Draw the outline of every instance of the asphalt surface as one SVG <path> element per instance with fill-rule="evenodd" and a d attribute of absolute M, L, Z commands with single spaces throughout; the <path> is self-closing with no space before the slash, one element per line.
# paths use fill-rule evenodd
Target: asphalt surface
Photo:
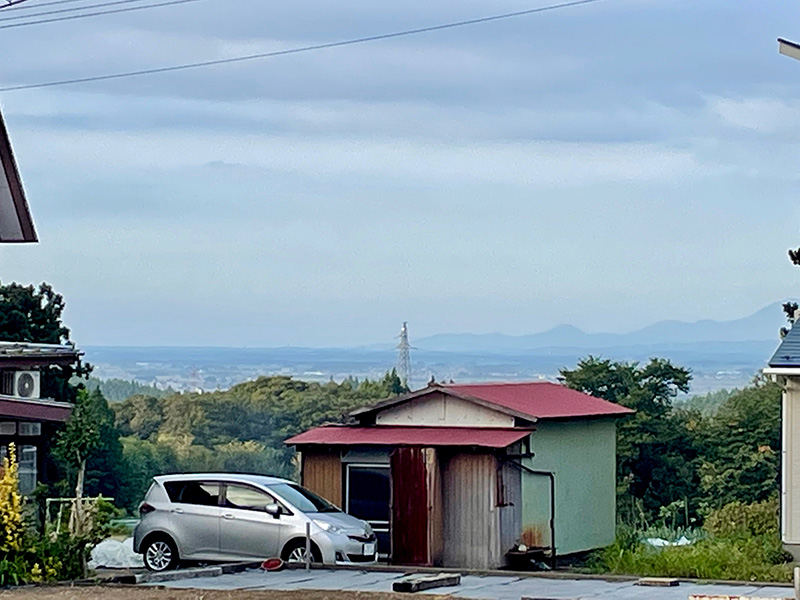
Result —
<path fill-rule="evenodd" d="M 746 596 L 765 598 L 795 598 L 791 587 L 744 585 L 684 583 L 673 587 L 647 587 L 638 585 L 632 581 L 606 581 L 599 579 L 556 579 L 536 577 L 465 575 L 459 586 L 438 588 L 417 594 L 450 594 L 461 598 L 515 600 L 525 597 L 546 600 L 610 599 L 619 600 L 686 600 L 690 594 Z M 171 588 L 219 590 L 326 590 L 391 592 L 393 582 L 405 575 L 398 572 L 313 569 L 309 572 L 294 569 L 275 572 L 256 570 L 218 576 L 178 580 L 153 584 Z"/>

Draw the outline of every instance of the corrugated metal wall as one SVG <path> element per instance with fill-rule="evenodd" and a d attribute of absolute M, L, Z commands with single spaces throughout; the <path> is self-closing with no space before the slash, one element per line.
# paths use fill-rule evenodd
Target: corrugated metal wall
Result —
<path fill-rule="evenodd" d="M 501 551 L 499 513 L 496 505 L 498 461 L 492 454 L 456 454 L 443 461 L 444 559 L 444 566 L 485 569 L 502 567 L 505 561 L 504 552 Z"/>
<path fill-rule="evenodd" d="M 428 534 L 429 564 L 436 566 L 441 566 L 443 561 L 444 541 L 443 509 L 442 498 L 442 478 L 439 457 L 437 450 L 433 448 L 426 448 L 426 457 L 429 519 Z"/>
<path fill-rule="evenodd" d="M 304 452 L 302 454 L 302 463 L 301 482 L 303 486 L 333 503 L 339 507 L 343 507 L 342 479 L 343 479 L 341 458 L 338 451 L 330 453 Z"/>
<path fill-rule="evenodd" d="M 499 472 L 498 486 L 501 504 L 498 508 L 500 521 L 500 538 L 501 550 L 504 555 L 521 539 L 522 531 L 522 474 L 520 468 L 505 462 Z"/>

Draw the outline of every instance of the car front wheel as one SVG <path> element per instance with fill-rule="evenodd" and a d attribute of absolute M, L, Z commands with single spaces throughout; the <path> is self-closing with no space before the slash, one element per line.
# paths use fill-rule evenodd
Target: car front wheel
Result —
<path fill-rule="evenodd" d="M 306 549 L 305 540 L 296 540 L 288 544 L 284 549 L 281 558 L 288 563 L 305 563 L 306 559 Z M 311 548 L 311 563 L 320 563 L 322 560 L 318 549 L 312 541 Z"/>
<path fill-rule="evenodd" d="M 169 538 L 163 537 L 158 537 L 147 542 L 143 550 L 143 560 L 147 569 L 157 572 L 164 571 L 177 568 L 179 560 L 178 553 L 174 543 Z"/>

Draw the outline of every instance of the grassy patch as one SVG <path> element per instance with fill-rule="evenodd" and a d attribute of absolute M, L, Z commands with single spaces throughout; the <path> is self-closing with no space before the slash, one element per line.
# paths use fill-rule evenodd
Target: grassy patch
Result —
<path fill-rule="evenodd" d="M 788 582 L 792 580 L 791 556 L 783 550 L 778 533 L 776 503 L 769 501 L 747 505 L 736 503 L 709 514 L 704 531 L 685 537 L 696 540 L 690 545 L 657 548 L 643 542 L 653 532 L 638 532 L 624 526 L 620 527 L 614 544 L 594 554 L 589 564 L 592 571 L 604 573 L 732 580 Z M 665 540 L 676 540 L 678 535 L 661 535 Z"/>

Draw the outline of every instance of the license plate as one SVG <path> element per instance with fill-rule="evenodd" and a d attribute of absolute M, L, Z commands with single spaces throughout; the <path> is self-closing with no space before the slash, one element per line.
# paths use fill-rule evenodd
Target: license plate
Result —
<path fill-rule="evenodd" d="M 368 543 L 363 545 L 363 555 L 367 556 L 371 556 L 375 554 L 375 543 Z"/>

